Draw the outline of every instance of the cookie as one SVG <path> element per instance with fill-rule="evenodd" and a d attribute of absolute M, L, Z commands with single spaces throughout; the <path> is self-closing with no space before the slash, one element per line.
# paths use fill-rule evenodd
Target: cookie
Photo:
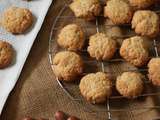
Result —
<path fill-rule="evenodd" d="M 0 43 L 0 69 L 8 67 L 11 63 L 13 59 L 14 55 L 14 51 L 11 44 L 7 42 L 1 40 Z"/>
<path fill-rule="evenodd" d="M 95 17 L 99 15 L 101 11 L 101 7 L 100 2 L 99 0 L 74 0 L 70 5 L 70 9 L 74 12 L 75 16 L 79 18 L 83 18 L 87 20 L 91 20 L 95 19 Z"/>
<path fill-rule="evenodd" d="M 116 84 L 116 88 L 119 93 L 123 96 L 127 98 L 135 98 L 139 96 L 139 94 L 140 96 L 143 90 L 144 86 L 143 80 L 144 78 L 145 77 L 141 74 L 136 72 L 124 72 L 122 75 L 117 77 Z"/>
<path fill-rule="evenodd" d="M 159 86 L 160 86 L 160 58 L 153 58 L 149 61 L 148 66 L 148 74 L 149 72 L 148 76 L 150 80 L 154 85 Z"/>
<path fill-rule="evenodd" d="M 53 61 L 53 70 L 57 78 L 58 76 L 59 80 L 70 81 L 76 80 L 78 76 L 80 76 L 83 72 L 83 61 L 79 55 L 74 52 L 67 51 L 63 51 L 58 53 L 54 56 Z"/>
<path fill-rule="evenodd" d="M 143 9 L 147 8 L 155 3 L 155 0 L 129 0 L 131 6 L 135 8 L 136 9 Z"/>
<path fill-rule="evenodd" d="M 103 33 L 96 33 L 96 34 L 91 36 L 89 40 L 89 45 L 87 50 L 91 57 L 96 58 L 98 60 L 107 60 L 111 59 L 114 55 L 116 51 L 116 41 L 113 39 L 108 37 Z"/>
<path fill-rule="evenodd" d="M 81 27 L 75 24 L 70 24 L 66 26 L 60 31 L 60 32 L 58 36 L 58 40 L 57 41 L 60 46 L 69 50 L 71 50 L 75 51 L 80 50 L 82 49 L 84 45 L 85 39 L 84 33 Z"/>
<path fill-rule="evenodd" d="M 7 9 L 4 13 L 2 19 L 1 24 L 7 31 L 12 33 L 15 34 L 19 34 L 25 32 L 32 24 L 33 20 L 33 16 L 30 10 L 29 10 L 25 8 L 13 7 L 11 7 Z"/>
<path fill-rule="evenodd" d="M 132 22 L 132 28 L 136 30 L 134 31 L 138 34 L 143 35 L 141 36 L 155 37 L 157 36 L 160 30 L 159 31 L 160 26 L 159 17 L 155 12 L 148 10 L 138 10 L 140 11 L 136 11 L 133 17 Z"/>
<path fill-rule="evenodd" d="M 130 23 L 132 18 L 133 13 L 131 8 L 129 4 L 129 3 L 124 0 L 110 0 L 106 2 L 108 3 L 107 4 L 104 9 L 104 16 L 109 18 L 110 19 L 111 19 L 114 24 L 121 24 Z"/>
<path fill-rule="evenodd" d="M 86 100 L 92 103 L 101 103 L 105 102 L 108 97 L 110 97 L 110 96 L 112 92 L 112 82 L 109 78 L 108 75 L 102 72 L 98 72 L 96 73 L 91 73 L 85 76 L 81 79 L 79 87 L 80 89 L 80 91 L 83 97 L 87 99 Z"/>
<path fill-rule="evenodd" d="M 149 55 L 148 48 L 144 41 L 144 38 L 139 36 L 134 36 L 136 37 L 132 37 L 124 40 L 120 49 L 120 55 L 127 61 L 135 66 L 140 67 L 144 65 L 145 65 L 149 58 Z"/>

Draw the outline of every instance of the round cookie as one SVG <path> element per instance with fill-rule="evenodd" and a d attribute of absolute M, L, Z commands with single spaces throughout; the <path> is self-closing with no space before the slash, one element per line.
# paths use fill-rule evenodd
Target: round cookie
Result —
<path fill-rule="evenodd" d="M 141 35 L 144 36 L 152 37 L 156 37 L 160 30 L 159 31 L 160 26 L 159 17 L 155 12 L 148 10 L 138 10 L 140 11 L 136 11 L 134 14 L 132 21 L 132 28 L 136 30 L 135 31 L 136 33 Z"/>
<path fill-rule="evenodd" d="M 111 19 L 114 24 L 121 24 L 130 23 L 132 18 L 133 13 L 131 8 L 129 4 L 129 3 L 124 0 L 109 0 L 108 2 L 107 0 L 107 5 L 104 9 L 104 16 L 109 18 L 110 19 Z"/>
<path fill-rule="evenodd" d="M 85 37 L 83 32 L 81 28 L 82 27 L 77 26 L 79 25 L 74 24 L 70 24 L 66 26 L 60 31 L 60 32 L 58 36 L 58 40 L 57 41 L 60 46 L 69 50 L 78 51 L 76 50 L 81 50 L 83 47 L 85 41 Z"/>
<path fill-rule="evenodd" d="M 1 23 L 4 28 L 9 32 L 13 33 L 14 34 L 19 34 L 25 32 L 32 24 L 33 20 L 33 16 L 30 10 L 29 10 L 25 8 L 13 7 L 11 7 L 7 9 L 4 13 L 2 18 L 2 22 Z"/>
<path fill-rule="evenodd" d="M 144 9 L 154 4 L 155 2 L 155 0 L 129 0 L 131 6 L 137 9 Z"/>
<path fill-rule="evenodd" d="M 144 78 L 142 74 L 134 72 L 124 72 L 122 75 L 117 77 L 116 86 L 116 88 L 121 95 L 127 98 L 135 98 L 141 94 L 143 90 L 144 86 L 142 85 L 144 84 L 143 81 Z"/>
<path fill-rule="evenodd" d="M 144 65 L 145 65 L 149 58 L 149 55 L 148 48 L 144 41 L 143 37 L 137 36 L 133 37 L 132 37 L 124 40 L 120 49 L 120 54 L 125 60 L 134 65 L 138 67 L 140 67 Z"/>
<path fill-rule="evenodd" d="M 148 66 L 148 74 L 149 72 L 148 76 L 152 83 L 157 86 L 160 86 L 160 58 L 153 58 L 149 61 Z"/>
<path fill-rule="evenodd" d="M 101 7 L 100 2 L 99 0 L 74 0 L 70 5 L 71 10 L 74 12 L 75 16 L 79 18 L 83 18 L 87 20 L 91 20 L 95 19 L 95 17 L 99 15 L 101 11 Z"/>
<path fill-rule="evenodd" d="M 87 50 L 91 57 L 96 58 L 98 60 L 107 60 L 111 59 L 114 55 L 114 54 L 116 51 L 116 41 L 111 38 L 107 37 L 104 33 L 96 33 L 96 34 L 90 37 L 89 41 L 89 45 Z"/>
<path fill-rule="evenodd" d="M 85 76 L 81 79 L 79 87 L 80 89 L 80 91 L 83 97 L 87 99 L 86 100 L 92 103 L 102 103 L 106 101 L 107 97 L 111 97 L 110 96 L 112 92 L 112 82 L 109 78 L 108 75 L 102 72 L 98 72 L 96 73 L 91 73 Z"/>
<path fill-rule="evenodd" d="M 13 59 L 14 53 L 14 51 L 10 43 L 4 41 L 0 41 L 0 69 L 4 68 L 10 65 Z"/>
<path fill-rule="evenodd" d="M 58 76 L 59 80 L 69 81 L 73 81 L 74 80 L 83 73 L 83 62 L 80 56 L 74 52 L 67 51 L 63 51 L 58 53 L 54 56 L 53 61 L 53 70 L 57 78 Z"/>

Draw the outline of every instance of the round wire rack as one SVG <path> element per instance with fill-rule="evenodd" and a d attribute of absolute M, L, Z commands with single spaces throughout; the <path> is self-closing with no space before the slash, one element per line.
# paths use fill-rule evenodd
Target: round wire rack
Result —
<path fill-rule="evenodd" d="M 77 105 L 84 106 L 84 111 L 95 115 L 97 119 L 101 120 L 105 119 L 112 120 L 120 118 L 120 115 L 123 111 L 123 116 L 127 116 L 132 119 L 138 120 L 137 116 L 149 110 L 160 110 L 160 104 L 157 102 L 160 96 L 160 92 L 159 88 L 152 85 L 147 78 L 147 67 L 137 68 L 129 64 L 122 59 L 118 53 L 116 54 L 114 58 L 108 61 L 97 61 L 89 57 L 87 53 L 86 49 L 78 52 L 84 60 L 86 68 L 84 74 L 85 75 L 92 72 L 96 72 L 100 71 L 105 72 L 111 75 L 111 77 L 115 80 L 117 76 L 126 71 L 138 71 L 142 73 L 146 76 L 146 80 L 144 81 L 145 85 L 145 89 L 143 93 L 138 98 L 134 100 L 130 100 L 126 99 L 122 96 L 121 97 L 115 89 L 113 94 L 104 104 L 96 105 L 91 104 L 85 101 L 81 95 L 78 87 L 79 83 L 79 80 L 73 83 L 66 83 L 56 78 L 58 84 L 62 89 L 67 96 L 73 101 L 75 101 Z M 102 32 L 107 34 L 108 29 L 112 28 L 117 26 L 110 24 L 106 22 L 102 15 L 98 16 L 95 21 L 89 22 L 81 19 L 75 18 L 73 14 L 69 8 L 69 1 L 63 1 L 62 4 L 61 9 L 56 17 L 55 21 L 53 23 L 50 35 L 49 44 L 49 60 L 53 70 L 54 66 L 52 60 L 55 54 L 60 51 L 62 51 L 65 49 L 60 48 L 56 42 L 57 36 L 59 32 L 65 25 L 73 23 L 79 24 L 84 30 L 86 34 L 86 40 L 88 40 L 89 36 L 98 32 Z M 160 48 L 160 44 L 158 37 L 153 40 L 146 40 L 149 46 L 150 58 L 155 57 L 159 57 Z M 117 40 L 120 45 L 124 38 L 126 38 L 137 35 L 132 31 L 129 23 L 124 25 L 118 26 L 122 31 L 126 31 L 122 35 L 114 36 Z M 158 114 L 154 115 L 150 118 L 156 120 L 160 120 Z M 155 10 L 158 14 L 160 13 L 156 8 Z M 125 117 L 120 119 L 125 120 Z M 119 47 L 117 50 L 118 51 Z"/>

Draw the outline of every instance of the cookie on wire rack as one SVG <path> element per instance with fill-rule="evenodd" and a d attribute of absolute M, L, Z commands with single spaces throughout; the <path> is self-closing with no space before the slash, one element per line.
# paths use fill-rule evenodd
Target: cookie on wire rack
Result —
<path fill-rule="evenodd" d="M 67 25 L 63 28 L 62 29 L 59 34 L 58 36 L 58 40 L 57 41 L 60 46 L 69 50 L 75 51 L 82 50 L 83 47 L 85 42 L 85 36 L 83 31 L 81 27 L 75 24 L 71 24 Z"/>
<path fill-rule="evenodd" d="M 123 74 L 117 77 L 116 84 L 116 88 L 119 93 L 123 96 L 127 98 L 135 98 L 139 96 L 142 92 L 144 87 L 144 85 L 143 81 L 144 77 L 141 73 L 135 72 L 124 72 Z"/>
<path fill-rule="evenodd" d="M 102 72 L 99 72 L 95 73 L 91 73 L 85 76 L 81 79 L 79 87 L 80 89 L 80 91 L 83 97 L 87 99 L 86 100 L 90 102 L 95 104 L 96 103 L 101 103 L 105 102 L 108 97 L 112 94 L 112 82 L 107 74 Z"/>
<path fill-rule="evenodd" d="M 93 35 L 89 38 L 89 45 L 87 50 L 91 57 L 96 58 L 98 60 L 107 60 L 111 59 L 114 55 L 116 51 L 117 47 L 116 41 L 113 39 L 109 37 L 108 37 L 103 33 L 95 33 L 97 34 Z"/>
<path fill-rule="evenodd" d="M 160 21 L 159 17 L 155 12 L 148 10 L 139 10 L 135 12 L 133 16 L 132 23 L 132 28 L 136 30 L 135 31 L 136 33 L 141 35 L 143 36 L 152 37 L 150 38 L 155 37 L 159 34 L 160 30 Z"/>
<path fill-rule="evenodd" d="M 150 80 L 153 84 L 153 85 L 160 86 L 160 58 L 153 58 L 149 61 L 148 66 L 148 76 Z"/>
<path fill-rule="evenodd" d="M 68 51 L 60 51 L 62 52 L 58 52 L 54 57 L 52 63 L 53 61 L 53 70 L 56 76 L 60 80 L 66 81 L 69 82 L 75 80 L 77 80 L 77 76 L 78 78 L 81 74 L 82 76 L 83 70 L 83 61 L 82 59 L 77 53 Z"/>
<path fill-rule="evenodd" d="M 33 22 L 33 16 L 30 10 L 29 10 L 25 8 L 13 7 L 11 7 L 6 10 L 5 11 L 2 17 L 1 24 L 7 31 L 12 33 L 15 34 L 19 34 L 24 33 L 30 26 L 31 28 L 31 26 Z"/>
<path fill-rule="evenodd" d="M 69 5 L 71 6 L 69 6 L 72 11 L 74 12 L 75 16 L 79 18 L 83 18 L 87 20 L 91 20 L 95 19 L 95 17 L 99 15 L 101 11 L 101 7 L 100 2 L 99 0 L 75 0 Z"/>
<path fill-rule="evenodd" d="M 122 57 L 123 58 L 127 61 L 135 66 L 140 67 L 146 64 L 149 59 L 149 53 L 147 44 L 145 42 L 144 38 L 139 36 L 133 36 L 135 37 L 128 38 L 124 40 L 121 46 L 120 50 L 120 54 Z"/>
<path fill-rule="evenodd" d="M 127 1 L 123 0 L 110 0 L 106 2 L 106 5 L 104 9 L 104 16 L 109 18 L 110 19 L 111 19 L 114 24 L 123 24 L 130 23 L 132 18 L 133 13 L 132 9 Z"/>

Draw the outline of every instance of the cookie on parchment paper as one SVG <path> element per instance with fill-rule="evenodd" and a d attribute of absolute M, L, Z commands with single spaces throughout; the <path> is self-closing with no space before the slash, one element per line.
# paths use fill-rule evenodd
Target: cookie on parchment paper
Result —
<path fill-rule="evenodd" d="M 1 24 L 7 31 L 12 33 L 15 34 L 19 34 L 23 33 L 32 25 L 33 21 L 33 16 L 30 10 L 29 10 L 25 8 L 13 7 L 11 7 L 6 10 L 5 11 L 2 17 Z"/>
<path fill-rule="evenodd" d="M 14 50 L 11 44 L 5 41 L 0 40 L 0 69 L 4 68 L 9 66 L 13 60 L 14 56 Z"/>

